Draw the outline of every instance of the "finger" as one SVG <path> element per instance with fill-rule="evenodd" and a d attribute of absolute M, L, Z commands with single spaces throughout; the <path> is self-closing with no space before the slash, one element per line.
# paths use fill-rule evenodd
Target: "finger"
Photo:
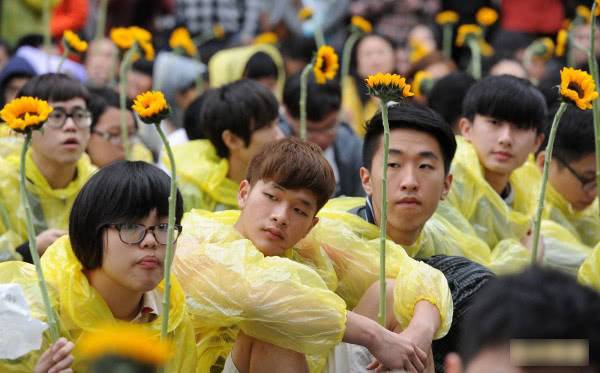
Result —
<path fill-rule="evenodd" d="M 415 351 L 419 359 L 425 363 L 427 360 L 428 356 L 429 355 L 417 346 L 415 346 Z"/>
<path fill-rule="evenodd" d="M 35 371 L 38 372 L 45 372 L 49 369 L 52 364 L 51 357 L 52 347 L 50 347 L 43 353 L 37 363 Z"/>
<path fill-rule="evenodd" d="M 73 343 L 69 341 L 64 344 L 60 349 L 53 354 L 53 360 L 55 363 L 58 362 L 68 356 L 72 349 L 73 349 L 74 345 Z"/>
<path fill-rule="evenodd" d="M 58 373 L 73 373 L 73 370 L 70 368 L 62 370 Z"/>
<path fill-rule="evenodd" d="M 58 372 L 65 369 L 69 368 L 73 362 L 73 357 L 72 355 L 68 355 L 63 359 L 57 362 L 52 368 L 53 372 Z"/>
<path fill-rule="evenodd" d="M 417 372 L 422 372 L 425 368 L 426 358 L 426 356 L 424 361 L 421 361 L 421 359 L 419 356 L 418 352 L 419 348 L 415 346 L 414 347 L 413 352 L 415 353 L 410 355 L 410 361 L 411 365 L 415 370 Z"/>

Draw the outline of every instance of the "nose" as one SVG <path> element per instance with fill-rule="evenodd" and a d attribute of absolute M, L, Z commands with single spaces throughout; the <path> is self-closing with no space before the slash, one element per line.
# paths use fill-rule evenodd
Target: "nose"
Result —
<path fill-rule="evenodd" d="M 508 123 L 505 122 L 501 127 L 498 134 L 498 139 L 499 143 L 503 145 L 508 146 L 512 145 L 513 140 L 513 130 L 512 126 Z"/>
<path fill-rule="evenodd" d="M 141 242 L 139 244 L 142 249 L 155 249 L 158 245 L 158 243 L 155 237 L 154 232 L 155 231 L 147 230 L 145 236 Z"/>
<path fill-rule="evenodd" d="M 281 203 L 276 206 L 273 209 L 271 213 L 271 221 L 278 225 L 278 226 L 285 227 L 289 224 L 288 210 L 286 205 L 283 203 Z"/>
<path fill-rule="evenodd" d="M 65 131 L 69 131 L 74 132 L 72 131 L 77 131 L 78 128 L 74 121 L 72 117 L 67 117 L 65 122 L 62 128 L 64 132 Z"/>
<path fill-rule="evenodd" d="M 402 191 L 409 192 L 417 192 L 419 185 L 416 175 L 416 171 L 414 167 L 405 167 L 405 169 L 401 176 L 401 184 L 400 186 Z"/>

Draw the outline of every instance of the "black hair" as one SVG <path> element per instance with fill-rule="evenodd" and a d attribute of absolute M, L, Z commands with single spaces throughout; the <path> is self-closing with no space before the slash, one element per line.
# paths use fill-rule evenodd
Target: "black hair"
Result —
<path fill-rule="evenodd" d="M 17 97 L 28 96 L 36 97 L 43 100 L 56 102 L 67 101 L 76 98 L 82 98 L 88 105 L 89 99 L 89 90 L 77 80 L 65 74 L 59 73 L 48 73 L 41 75 L 35 76 L 22 87 L 17 96 Z"/>
<path fill-rule="evenodd" d="M 459 71 L 450 74 L 437 80 L 433 86 L 428 97 L 428 102 L 429 106 L 443 117 L 446 122 L 452 126 L 454 132 L 457 132 L 457 123 L 461 116 L 462 112 L 462 104 L 466 94 L 469 89 L 476 81 L 472 76 L 464 72 Z"/>
<path fill-rule="evenodd" d="M 404 100 L 388 107 L 388 118 L 390 131 L 394 129 L 412 129 L 432 135 L 438 142 L 441 149 L 444 161 L 444 169 L 446 174 L 449 172 L 450 166 L 455 153 L 457 145 L 455 137 L 449 125 L 436 112 L 429 108 L 408 100 Z M 367 122 L 363 146 L 363 166 L 370 170 L 372 165 L 373 158 L 378 148 L 382 144 L 383 126 L 381 114 L 379 111 Z"/>
<path fill-rule="evenodd" d="M 254 80 L 242 79 L 213 90 L 207 91 L 205 101 L 201 110 L 200 121 L 204 129 L 204 133 L 216 149 L 218 156 L 226 159 L 229 155 L 229 151 L 222 138 L 223 131 L 228 130 L 243 140 L 245 145 L 249 145 L 251 134 L 255 131 L 271 124 L 278 117 L 278 103 L 273 93 Z"/>
<path fill-rule="evenodd" d="M 90 98 L 88 104 L 88 109 L 92 115 L 92 121 L 91 128 L 94 129 L 99 119 L 102 115 L 109 107 L 120 108 L 119 95 L 112 89 L 104 87 L 90 87 L 88 89 L 90 93 Z M 130 111 L 130 116 L 134 114 Z"/>
<path fill-rule="evenodd" d="M 320 121 L 329 114 L 340 110 L 341 104 L 341 89 L 339 81 L 336 79 L 327 81 L 325 84 L 317 84 L 311 72 L 307 80 L 307 90 L 306 109 L 307 119 L 313 121 Z M 300 108 L 299 104 L 300 98 L 301 73 L 299 72 L 289 77 L 285 83 L 283 95 L 283 102 L 289 114 L 294 118 L 300 118 Z"/>
<path fill-rule="evenodd" d="M 207 95 L 203 93 L 194 99 L 185 110 L 184 115 L 183 125 L 189 140 L 205 139 L 206 137 L 203 131 L 201 120 L 200 122 L 201 112 L 206 96 Z"/>
<path fill-rule="evenodd" d="M 288 59 L 292 59 L 304 61 L 308 64 L 310 61 L 314 52 L 317 48 L 314 38 L 310 37 L 298 36 L 291 36 L 282 43 L 281 48 L 282 56 Z"/>
<path fill-rule="evenodd" d="M 74 201 L 69 218 L 69 234 L 74 253 L 85 269 L 93 269 L 101 266 L 103 254 L 103 230 L 109 224 L 115 224 L 129 222 L 144 218 L 153 210 L 157 209 L 157 215 L 161 217 L 168 215 L 168 200 L 170 192 L 170 177 L 163 171 L 154 166 L 142 161 L 117 161 L 101 169 L 90 178 L 83 187 Z M 180 224 L 183 213 L 183 201 L 181 195 L 177 190 L 176 205 L 176 223 Z"/>
<path fill-rule="evenodd" d="M 472 122 L 476 114 L 492 117 L 496 119 L 513 123 L 518 129 L 535 129 L 539 134 L 544 132 L 544 121 L 547 110 L 545 100 L 541 92 L 526 80 L 507 75 L 488 76 L 475 83 L 468 91 L 463 101 L 463 116 Z"/>
<path fill-rule="evenodd" d="M 153 73 L 154 63 L 155 62 L 144 59 L 138 59 L 138 60 L 134 62 L 131 66 L 131 70 L 136 71 L 148 76 L 153 77 Z"/>
<path fill-rule="evenodd" d="M 485 76 L 489 75 L 491 70 L 497 65 L 503 62 L 507 61 L 515 63 L 520 66 L 523 71 L 527 74 L 527 71 L 521 62 L 514 57 L 511 53 L 506 52 L 500 53 L 494 53 L 492 56 L 484 58 L 482 61 L 482 65 L 483 75 Z"/>
<path fill-rule="evenodd" d="M 595 138 L 593 122 L 593 114 L 591 110 L 581 110 L 569 104 L 559 123 L 553 149 L 553 157 L 556 157 L 567 163 L 577 161 L 590 154 L 595 154 Z M 558 105 L 551 110 L 546 119 L 547 129 L 544 143 L 540 146 L 539 151 L 545 150 L 548 141 L 551 124 L 558 107 Z M 559 168 L 563 165 L 559 162 Z"/>
<path fill-rule="evenodd" d="M 244 78 L 253 79 L 269 78 L 270 77 L 277 79 L 278 77 L 278 70 L 277 66 L 272 58 L 266 52 L 260 51 L 253 54 L 246 64 L 244 71 L 242 75 Z"/>
<path fill-rule="evenodd" d="M 35 48 L 39 48 L 43 45 L 44 41 L 44 37 L 42 34 L 34 33 L 30 33 L 25 35 L 18 39 L 14 48 L 15 51 L 24 46 L 29 46 Z"/>
<path fill-rule="evenodd" d="M 569 275 L 547 268 L 532 267 L 521 273 L 490 280 L 479 292 L 466 316 L 461 333 L 462 348 L 460 350 L 465 366 L 483 349 L 507 344 L 514 339 L 583 339 L 589 341 L 589 359 L 591 364 L 598 364 L 600 360 L 599 352 L 600 338 L 600 295 L 593 290 L 579 284 Z"/>

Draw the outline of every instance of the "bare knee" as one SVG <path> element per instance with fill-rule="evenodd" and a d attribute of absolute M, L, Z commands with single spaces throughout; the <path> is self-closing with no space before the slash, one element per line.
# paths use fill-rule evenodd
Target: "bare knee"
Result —
<path fill-rule="evenodd" d="M 232 358 L 235 365 L 240 373 L 270 373 L 282 371 L 291 372 L 308 372 L 308 368 L 304 354 L 280 347 L 274 345 L 254 338 L 246 335 L 240 331 L 232 352 Z"/>

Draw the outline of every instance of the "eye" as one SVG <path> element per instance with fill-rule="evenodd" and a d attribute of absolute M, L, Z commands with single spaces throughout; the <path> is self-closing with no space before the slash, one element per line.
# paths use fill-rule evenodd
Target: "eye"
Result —
<path fill-rule="evenodd" d="M 265 192 L 263 192 L 263 195 L 270 200 L 274 200 L 276 199 L 275 196 L 269 193 Z"/>
<path fill-rule="evenodd" d="M 402 166 L 398 163 L 392 162 L 389 162 L 388 165 L 389 168 L 399 168 Z"/>
<path fill-rule="evenodd" d="M 61 111 L 56 111 L 56 110 L 50 114 L 49 117 L 53 119 L 61 119 L 65 117 L 65 113 Z"/>
<path fill-rule="evenodd" d="M 298 208 L 294 208 L 294 211 L 302 216 L 304 216 L 305 217 L 309 215 L 304 211 Z"/>
<path fill-rule="evenodd" d="M 419 168 L 422 169 L 428 169 L 433 170 L 436 168 L 433 165 L 424 163 L 424 164 L 419 165 Z"/>
<path fill-rule="evenodd" d="M 488 122 L 493 125 L 495 126 L 500 124 L 500 121 L 492 118 L 488 119 Z"/>
<path fill-rule="evenodd" d="M 156 226 L 156 230 L 162 232 L 167 232 L 168 230 L 168 225 L 167 223 L 163 223 Z"/>

